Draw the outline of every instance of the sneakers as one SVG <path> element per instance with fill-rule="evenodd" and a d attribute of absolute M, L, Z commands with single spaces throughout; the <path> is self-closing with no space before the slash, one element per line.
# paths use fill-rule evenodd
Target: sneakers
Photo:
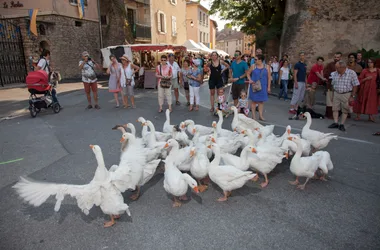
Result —
<path fill-rule="evenodd" d="M 339 125 L 339 128 L 338 129 L 343 132 L 347 131 L 346 130 L 343 124 Z"/>
<path fill-rule="evenodd" d="M 338 123 L 333 123 L 329 126 L 327 127 L 332 129 L 336 128 L 339 128 L 340 127 Z"/>

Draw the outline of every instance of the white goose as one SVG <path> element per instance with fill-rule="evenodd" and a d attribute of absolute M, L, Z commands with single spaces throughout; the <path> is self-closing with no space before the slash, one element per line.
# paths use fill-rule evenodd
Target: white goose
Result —
<path fill-rule="evenodd" d="M 42 182 L 20 177 L 20 181 L 13 186 L 13 187 L 22 199 L 34 206 L 37 207 L 44 203 L 50 196 L 55 195 L 56 201 L 54 209 L 57 213 L 61 206 L 62 201 L 66 195 L 76 198 L 78 207 L 87 215 L 89 214 L 89 210 L 94 206 L 99 206 L 104 213 L 110 215 L 111 221 L 105 222 L 103 227 L 109 227 L 115 224 L 114 219 L 125 212 L 130 216 L 129 206 L 124 203 L 124 197 L 120 194 L 126 190 L 119 188 L 128 186 L 128 184 L 123 183 L 124 179 L 128 178 L 128 174 L 120 170 L 114 173 L 110 172 L 106 169 L 101 149 L 96 145 L 90 145 L 96 157 L 98 165 L 94 177 L 90 183 L 85 185 L 76 185 Z"/>
<path fill-rule="evenodd" d="M 165 191 L 173 195 L 174 199 L 173 207 L 179 207 L 183 204 L 179 200 L 187 200 L 186 194 L 189 186 L 197 193 L 199 192 L 197 182 L 189 175 L 185 173 L 181 173 L 172 161 L 169 159 L 165 160 L 164 187 Z"/>
<path fill-rule="evenodd" d="M 324 180 L 325 182 L 327 179 L 325 177 L 329 171 L 333 170 L 333 165 L 330 154 L 326 151 L 319 151 L 313 154 L 313 155 L 318 157 L 320 158 L 320 162 L 319 167 L 322 171 L 323 172 L 323 176 L 320 177 L 320 180 Z"/>
<path fill-rule="evenodd" d="M 143 127 L 142 132 L 142 138 L 143 138 L 145 143 L 147 143 L 149 139 L 149 134 L 148 127 L 143 125 L 146 121 L 147 120 L 142 117 L 139 117 L 137 121 L 138 122 L 140 122 Z M 165 133 L 157 131 L 155 131 L 156 141 L 162 142 L 166 142 L 167 140 L 171 138 L 171 134 L 169 133 Z M 152 124 L 154 128 L 154 124 L 152 122 Z"/>
<path fill-rule="evenodd" d="M 190 151 L 190 157 L 194 158 L 191 165 L 190 171 L 193 177 L 197 180 L 198 184 L 198 188 L 200 192 L 204 192 L 208 187 L 208 186 L 201 183 L 202 179 L 206 178 L 207 177 L 210 163 L 208 158 L 206 154 L 198 150 L 194 147 L 192 147 Z"/>
<path fill-rule="evenodd" d="M 191 165 L 191 161 L 194 160 L 190 158 L 190 151 L 191 147 L 190 146 L 179 149 L 179 143 L 174 139 L 169 139 L 165 145 L 164 148 L 171 148 L 170 152 L 166 158 L 166 162 L 172 162 L 180 171 L 185 172 L 190 171 Z"/>
<path fill-rule="evenodd" d="M 166 117 L 166 120 L 163 126 L 163 132 L 166 133 L 171 134 L 173 130 L 173 125 L 170 124 L 170 111 L 168 108 L 165 113 Z"/>
<path fill-rule="evenodd" d="M 198 131 L 201 136 L 205 135 L 209 135 L 213 133 L 213 128 L 211 127 L 209 127 L 198 124 L 195 125 L 195 122 L 192 120 L 185 120 L 184 122 L 184 126 L 187 127 L 188 134 L 189 133 L 193 135 L 193 130 L 194 128 Z"/>
<path fill-rule="evenodd" d="M 310 129 L 311 123 L 312 125 L 312 120 L 311 116 L 309 112 L 306 112 L 302 115 L 306 116 L 307 120 L 306 124 L 305 125 L 302 130 L 302 134 L 301 132 L 302 138 L 303 138 L 309 141 L 313 147 L 315 151 L 318 150 L 325 148 L 329 143 L 332 139 L 338 140 L 338 136 L 333 134 L 334 133 L 322 133 L 322 132 Z"/>
<path fill-rule="evenodd" d="M 221 159 L 224 165 L 229 165 L 233 166 L 238 169 L 243 171 L 247 171 L 249 168 L 249 163 L 247 157 L 248 152 L 251 150 L 250 147 L 251 146 L 247 146 L 245 147 L 244 147 L 240 155 L 240 157 L 232 154 L 226 153 L 221 154 Z"/>
<path fill-rule="evenodd" d="M 287 127 L 287 137 L 296 137 L 301 140 L 303 150 L 302 153 L 303 156 L 309 156 L 310 154 L 311 149 L 311 145 L 309 141 L 300 137 L 300 135 L 296 134 L 291 134 L 291 127 L 289 124 Z M 290 140 L 285 139 L 280 147 L 288 151 L 290 151 L 289 154 L 291 155 L 295 154 L 295 153 L 297 149 L 297 144 L 294 142 Z"/>
<path fill-rule="evenodd" d="M 294 137 L 290 137 L 287 139 L 294 141 L 297 145 L 297 149 L 296 153 L 292 159 L 291 162 L 290 167 L 290 171 L 296 176 L 296 180 L 291 182 L 288 182 L 292 185 L 298 185 L 297 188 L 302 189 L 304 189 L 306 184 L 309 180 L 310 178 L 314 177 L 315 173 L 317 170 L 320 164 L 320 157 L 317 155 L 308 156 L 304 157 L 301 157 L 302 151 L 302 144 L 300 140 L 298 138 Z M 299 182 L 299 180 L 298 182 L 299 177 L 306 177 L 306 180 L 304 184 L 298 186 Z"/>
<path fill-rule="evenodd" d="M 222 128 L 223 120 L 223 115 L 222 111 L 218 110 L 217 112 L 219 119 L 217 123 L 217 132 L 219 136 L 226 137 L 232 137 L 236 135 L 238 133 L 230 131 Z"/>
<path fill-rule="evenodd" d="M 166 158 L 167 156 L 167 150 L 163 149 L 164 145 L 165 147 L 166 142 L 160 142 L 156 141 L 155 130 L 155 128 L 152 122 L 148 120 L 143 125 L 144 127 L 148 126 L 150 130 L 150 134 L 148 134 L 148 141 L 147 145 L 149 149 L 153 150 L 153 152 L 151 153 L 157 154 L 162 158 Z"/>
<path fill-rule="evenodd" d="M 257 176 L 250 171 L 242 171 L 234 167 L 235 166 L 227 165 L 219 166 L 220 160 L 221 158 L 220 153 L 220 149 L 217 144 L 212 144 L 208 146 L 214 151 L 215 157 L 210 164 L 209 169 L 209 176 L 211 180 L 215 183 L 223 190 L 224 196 L 218 199 L 218 201 L 226 201 L 231 194 L 232 190 L 240 188 L 249 180 Z"/>
<path fill-rule="evenodd" d="M 172 138 L 179 142 L 181 146 L 189 146 L 191 142 L 189 139 L 188 135 L 186 133 L 184 128 L 182 131 L 181 127 L 184 127 L 184 123 L 182 122 L 181 121 L 180 125 L 174 125 L 173 127 L 172 134 Z"/>
<path fill-rule="evenodd" d="M 198 153 L 198 151 L 206 154 L 209 159 L 212 157 L 212 150 L 207 147 L 206 142 L 207 136 L 204 136 L 200 137 L 199 132 L 194 128 L 192 132 L 193 132 L 194 135 L 192 139 L 192 146 L 194 146 Z M 202 141 L 199 139 L 202 138 Z"/>
<path fill-rule="evenodd" d="M 130 167 L 131 171 L 130 172 L 131 176 L 130 178 L 130 182 L 132 186 L 137 192 L 129 198 L 133 200 L 137 200 L 140 195 L 140 187 L 149 181 L 153 176 L 160 161 L 160 159 L 153 160 L 148 162 L 147 153 L 141 142 L 137 140 L 132 134 L 128 133 L 124 133 L 120 141 L 121 143 L 126 145 L 122 146 L 123 150 L 120 158 L 120 162 L 116 170 L 120 168 Z"/>
<path fill-rule="evenodd" d="M 239 134 L 234 134 L 234 138 L 228 137 L 216 137 L 213 135 L 209 135 L 207 141 L 206 139 L 206 144 L 207 146 L 213 143 L 217 143 L 222 153 L 226 153 L 235 154 L 239 148 L 241 148 L 243 144 L 243 138 L 245 137 Z"/>
<path fill-rule="evenodd" d="M 263 125 L 252 119 L 247 117 L 243 114 L 239 114 L 237 109 L 235 106 L 231 106 L 231 110 L 234 112 L 234 116 L 231 124 L 232 130 L 234 130 L 239 126 L 243 129 L 249 129 L 254 130 L 254 129 L 263 127 Z"/>

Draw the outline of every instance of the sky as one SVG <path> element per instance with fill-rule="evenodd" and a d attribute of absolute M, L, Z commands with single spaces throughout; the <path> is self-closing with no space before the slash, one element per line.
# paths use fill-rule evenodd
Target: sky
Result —
<path fill-rule="evenodd" d="M 213 15 L 211 16 L 210 17 L 210 18 L 216 21 L 218 25 L 218 29 L 219 31 L 223 29 L 225 24 L 229 22 L 225 20 L 221 20 L 219 16 L 217 15 Z M 201 0 L 201 4 L 209 9 L 210 9 L 212 0 Z"/>

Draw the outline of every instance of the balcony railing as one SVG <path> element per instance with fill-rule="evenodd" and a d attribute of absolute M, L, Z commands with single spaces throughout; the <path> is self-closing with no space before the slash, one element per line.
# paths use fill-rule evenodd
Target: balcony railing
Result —
<path fill-rule="evenodd" d="M 134 28 L 133 32 L 134 38 L 140 38 L 147 39 L 151 39 L 151 26 L 148 25 L 134 24 Z"/>

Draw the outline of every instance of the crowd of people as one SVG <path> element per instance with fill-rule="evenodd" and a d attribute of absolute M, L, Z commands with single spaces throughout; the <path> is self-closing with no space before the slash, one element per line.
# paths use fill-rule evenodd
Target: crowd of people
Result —
<path fill-rule="evenodd" d="M 257 112 L 259 120 L 265 120 L 263 114 L 264 104 L 267 100 L 273 86 L 277 85 L 281 88 L 277 99 L 289 100 L 288 93 L 291 88 L 292 95 L 289 110 L 290 114 L 297 115 L 301 106 L 306 110 L 313 110 L 317 86 L 324 86 L 326 97 L 326 106 L 325 117 L 335 121 L 329 127 L 345 131 L 345 121 L 351 114 L 355 114 L 354 121 L 360 120 L 363 114 L 368 116 L 369 121 L 374 122 L 380 103 L 379 93 L 380 89 L 380 71 L 375 66 L 375 59 L 371 58 L 364 60 L 361 53 L 350 53 L 346 62 L 342 57 L 342 52 L 335 52 L 333 61 L 324 65 L 324 57 L 317 57 L 315 63 L 308 72 L 304 51 L 300 52 L 298 62 L 292 65 L 287 54 L 284 54 L 280 61 L 276 56 L 272 56 L 267 63 L 261 49 L 257 49 L 254 56 L 243 54 L 237 49 L 231 59 L 228 55 L 224 58 L 215 51 L 208 56 L 190 53 L 178 59 L 174 54 L 162 55 L 160 63 L 156 66 L 159 112 L 163 111 L 165 100 L 168 105 L 168 109 L 172 112 L 172 92 L 174 93 L 175 105 L 181 105 L 179 98 L 179 88 L 184 88 L 189 111 L 198 111 L 200 100 L 200 88 L 207 76 L 210 95 L 210 113 L 217 109 L 227 114 L 227 100 L 230 94 L 234 104 L 240 112 L 255 119 Z M 119 92 L 124 108 L 136 107 L 134 98 L 135 74 L 140 69 L 127 55 L 123 55 L 118 61 L 115 55 L 110 55 L 110 64 L 107 70 L 109 77 L 109 92 L 113 93 L 116 104 L 115 108 L 120 108 Z M 98 98 L 96 69 L 102 70 L 102 65 L 95 62 L 85 50 L 79 63 L 83 83 L 88 103 L 86 109 L 100 109 Z M 49 50 L 44 50 L 35 68 L 50 73 L 50 54 Z M 223 88 L 227 83 L 231 83 L 230 93 L 226 95 Z M 56 93 L 54 89 L 53 98 L 57 101 Z M 93 92 L 94 106 L 91 96 Z"/>

